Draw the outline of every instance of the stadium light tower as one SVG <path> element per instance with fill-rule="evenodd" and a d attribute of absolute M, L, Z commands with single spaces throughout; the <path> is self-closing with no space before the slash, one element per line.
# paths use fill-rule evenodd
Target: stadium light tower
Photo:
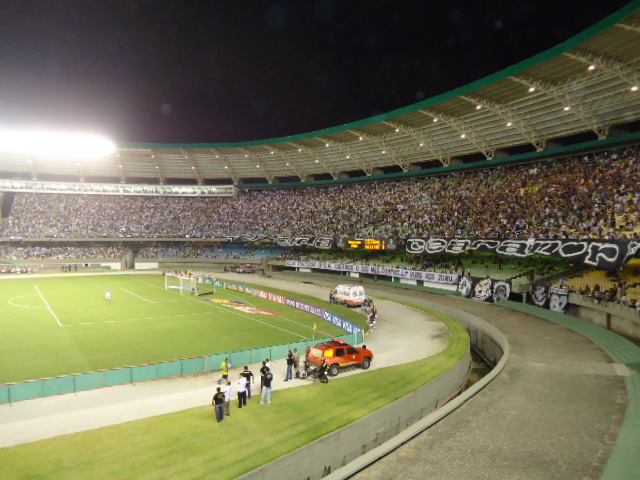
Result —
<path fill-rule="evenodd" d="M 102 157 L 115 151 L 115 145 L 111 140 L 97 135 L 87 134 L 72 134 L 38 131 L 21 131 L 0 129 L 0 152 L 34 155 L 45 157 L 90 158 Z"/>

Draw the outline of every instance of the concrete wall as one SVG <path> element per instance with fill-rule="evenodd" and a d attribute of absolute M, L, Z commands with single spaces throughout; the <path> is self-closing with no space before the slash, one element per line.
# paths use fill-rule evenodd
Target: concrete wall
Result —
<path fill-rule="evenodd" d="M 421 302 L 425 306 L 444 313 L 459 321 L 469 331 L 472 343 L 497 366 L 485 378 L 443 406 L 465 383 L 471 363 L 470 352 L 454 367 L 423 387 L 356 422 L 321 438 L 281 458 L 239 477 L 244 480 L 279 480 L 283 478 L 314 480 L 322 478 L 338 479 L 347 478 L 427 428 L 457 408 L 483 388 L 502 371 L 509 355 L 509 345 L 503 334 L 482 319 L 466 312 L 434 303 L 427 305 Z"/>
<path fill-rule="evenodd" d="M 570 304 L 568 314 L 587 321 L 612 331 L 628 338 L 640 339 L 640 316 L 637 311 L 629 307 L 614 303 L 603 306 L 586 299 L 582 295 L 576 294 L 569 294 L 569 300 Z"/>

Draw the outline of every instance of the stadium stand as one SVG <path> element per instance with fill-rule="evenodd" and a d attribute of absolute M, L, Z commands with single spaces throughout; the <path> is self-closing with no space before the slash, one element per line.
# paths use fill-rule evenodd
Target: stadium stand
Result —
<path fill-rule="evenodd" d="M 511 166 L 436 177 L 429 177 L 390 182 L 377 182 L 309 189 L 243 190 L 235 197 L 161 197 L 20 193 L 16 194 L 8 219 L 0 230 L 0 236 L 30 238 L 205 238 L 239 236 L 318 235 L 344 235 L 371 238 L 386 236 L 402 239 L 411 237 L 548 238 L 594 238 L 640 240 L 640 199 L 638 146 L 631 148 L 521 166 Z"/>

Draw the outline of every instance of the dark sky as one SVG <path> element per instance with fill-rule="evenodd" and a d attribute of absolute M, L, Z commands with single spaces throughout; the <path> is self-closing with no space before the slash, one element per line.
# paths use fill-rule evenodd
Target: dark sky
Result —
<path fill-rule="evenodd" d="M 136 0 L 0 0 L 0 127 L 41 127 L 101 133 L 121 142 L 230 142 L 273 138 L 307 132 L 359 120 L 417 102 L 489 75 L 564 41 L 624 6 L 627 1 L 588 2 L 581 0 L 529 1 L 457 1 L 293 0 L 289 1 L 229 0 Z"/>

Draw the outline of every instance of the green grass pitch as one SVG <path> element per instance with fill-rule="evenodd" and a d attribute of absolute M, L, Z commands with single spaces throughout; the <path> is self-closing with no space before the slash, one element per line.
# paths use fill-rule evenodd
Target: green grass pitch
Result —
<path fill-rule="evenodd" d="M 216 287 L 216 294 L 200 297 L 187 294 L 181 296 L 178 289 L 164 290 L 164 278 L 161 274 L 81 276 L 71 274 L 61 277 L 23 277 L 0 280 L 0 372 L 0 383 L 6 383 L 186 358 L 311 339 L 314 335 L 313 324 L 317 324 L 316 338 L 341 335 L 342 330 L 314 316 L 253 296 Z M 219 301 L 240 301 L 249 306 L 284 315 L 274 316 L 238 311 L 223 303 L 209 302 L 205 297 Z M 354 316 L 333 305 L 331 310 L 354 321 Z M 104 299 L 108 287 L 112 293 L 112 301 Z M 313 300 L 314 304 L 325 304 L 319 300 Z"/>

